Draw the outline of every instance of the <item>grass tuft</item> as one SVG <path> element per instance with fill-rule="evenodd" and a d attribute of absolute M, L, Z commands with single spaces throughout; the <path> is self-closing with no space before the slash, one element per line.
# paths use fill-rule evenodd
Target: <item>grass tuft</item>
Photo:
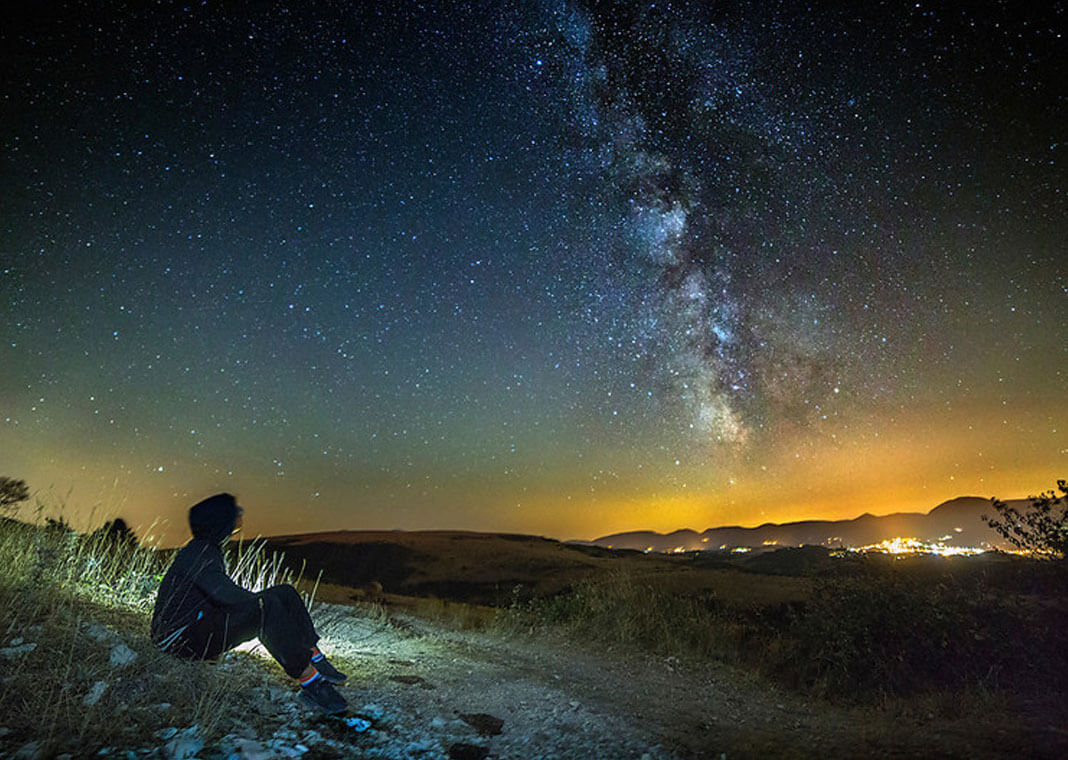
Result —
<path fill-rule="evenodd" d="M 149 622 L 159 583 L 174 553 L 112 539 L 101 533 L 80 535 L 53 521 L 48 528 L 0 518 L 0 707 L 0 755 L 34 741 L 41 756 L 69 753 L 79 756 L 94 754 L 105 748 L 153 746 L 155 732 L 163 728 L 197 726 L 204 739 L 216 739 L 235 725 L 246 725 L 250 719 L 249 700 L 255 690 L 267 688 L 273 677 L 269 668 L 235 666 L 242 660 L 258 664 L 259 659 L 244 653 L 227 654 L 221 664 L 182 661 L 159 651 L 149 640 Z M 264 586 L 293 581 L 276 558 L 264 556 L 262 545 L 245 548 L 237 565 L 242 583 L 250 579 Z"/>

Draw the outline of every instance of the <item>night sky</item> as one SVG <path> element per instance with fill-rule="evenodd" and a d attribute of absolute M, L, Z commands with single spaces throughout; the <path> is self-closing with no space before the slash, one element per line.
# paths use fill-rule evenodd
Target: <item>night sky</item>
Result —
<path fill-rule="evenodd" d="M 78 525 L 120 514 L 142 531 L 157 516 L 169 543 L 185 540 L 185 508 L 215 491 L 232 491 L 246 507 L 246 534 L 382 528 L 504 530 L 573 539 L 638 528 L 663 530 L 923 510 L 958 495 L 1017 497 L 1049 488 L 1068 472 L 1066 139 L 1068 104 L 1064 3 L 851 3 L 495 2 L 129 3 L 89 0 L 24 8 L 0 27 L 0 474 L 23 478 Z"/>

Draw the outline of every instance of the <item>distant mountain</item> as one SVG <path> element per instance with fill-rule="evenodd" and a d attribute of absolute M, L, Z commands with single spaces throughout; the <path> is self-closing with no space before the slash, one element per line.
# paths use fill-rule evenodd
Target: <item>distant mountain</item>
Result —
<path fill-rule="evenodd" d="M 686 529 L 665 534 L 649 531 L 624 532 L 597 538 L 588 544 L 608 548 L 663 552 L 742 547 L 819 545 L 859 547 L 898 537 L 914 538 L 927 543 L 943 542 L 947 545 L 989 548 L 1007 548 L 1004 540 L 982 520 L 982 514 L 992 514 L 991 500 L 978 497 L 960 497 L 942 503 L 927 513 L 897 513 L 881 516 L 866 514 L 847 520 L 813 520 L 780 524 L 768 523 L 752 528 L 733 526 L 710 528 L 702 532 Z M 1025 499 L 1008 502 L 1021 509 L 1029 503 Z"/>

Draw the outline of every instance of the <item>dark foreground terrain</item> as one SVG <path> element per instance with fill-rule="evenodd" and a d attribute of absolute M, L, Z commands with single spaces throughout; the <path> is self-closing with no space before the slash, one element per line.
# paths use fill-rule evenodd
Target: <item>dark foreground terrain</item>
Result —
<path fill-rule="evenodd" d="M 644 704 L 642 714 L 687 715 L 667 693 L 653 689 L 650 670 L 637 671 L 637 662 L 662 662 L 685 693 L 709 695 L 700 710 L 719 716 L 716 701 L 728 677 L 738 689 L 738 677 L 753 688 L 738 704 L 743 722 L 710 723 L 705 735 L 746 737 L 740 746 L 755 747 L 760 731 L 816 747 L 815 738 L 795 736 L 786 724 L 743 714 L 758 694 L 775 690 L 797 715 L 838 715 L 833 725 L 849 726 L 843 710 L 873 711 L 863 721 L 889 754 L 922 755 L 913 738 L 942 745 L 939 754 L 1012 755 L 1014 745 L 1035 756 L 1063 756 L 1068 746 L 1068 691 L 1068 578 L 1063 565 L 998 554 L 964 557 L 857 555 L 838 556 L 818 546 L 743 554 L 711 552 L 665 555 L 566 544 L 536 537 L 448 532 L 417 533 L 379 532 L 280 537 L 269 543 L 312 578 L 322 571 L 321 598 L 342 602 L 367 602 L 366 584 L 376 581 L 383 587 L 377 603 L 390 614 L 413 613 L 467 632 L 513 630 L 540 633 L 611 658 L 625 671 L 635 668 L 633 684 L 613 683 L 612 690 Z M 702 732 L 676 726 L 672 733 L 690 753 L 697 749 L 680 738 Z M 852 729 L 841 728 L 842 742 L 860 742 Z M 824 725 L 814 730 L 828 740 L 837 732 Z M 592 669 L 607 673 L 614 668 L 607 660 Z M 908 725 L 909 738 L 889 741 Z M 701 691 L 705 681 L 719 684 L 712 692 Z"/>
<path fill-rule="evenodd" d="M 618 758 L 680 760 L 685 758 L 854 757 L 1068 757 L 1064 573 L 1061 567 L 1002 556 L 968 560 L 833 557 L 823 550 L 785 550 L 754 556 L 659 556 L 574 546 L 528 537 L 446 533 L 286 537 L 287 563 L 304 567 L 304 588 L 323 570 L 312 613 L 331 658 L 351 675 L 342 689 L 360 722 L 352 727 L 308 713 L 297 700 L 294 686 L 260 648 L 231 653 L 216 663 L 188 663 L 163 655 L 147 640 L 148 619 L 167 553 L 8 522 L 0 525 L 0 739 L 1 757 L 251 758 L 342 757 L 435 760 L 463 758 Z M 263 563 L 230 565 L 242 583 L 253 583 Z"/>

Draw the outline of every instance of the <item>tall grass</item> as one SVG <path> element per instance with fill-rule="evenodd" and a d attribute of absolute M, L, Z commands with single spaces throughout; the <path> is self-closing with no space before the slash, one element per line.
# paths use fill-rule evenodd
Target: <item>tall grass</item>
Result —
<path fill-rule="evenodd" d="M 237 721 L 245 723 L 250 719 L 248 701 L 255 689 L 265 687 L 275 668 L 220 668 L 217 664 L 182 661 L 160 652 L 149 640 L 149 621 L 159 583 L 175 553 L 131 542 L 117 541 L 100 532 L 83 536 L 63 528 L 62 522 L 45 527 L 0 518 L 0 727 L 8 729 L 0 739 L 0 755 L 34 741 L 42 757 L 65 752 L 84 757 L 104 748 L 153 746 L 153 733 L 161 728 L 198 726 L 202 736 L 212 738 Z M 233 572 L 236 582 L 259 587 L 294 581 L 277 558 L 265 555 L 259 542 L 239 549 Z M 123 665 L 121 659 L 122 647 L 137 654 L 133 661 Z"/>
<path fill-rule="evenodd" d="M 300 569 L 295 575 L 286 564 L 284 553 L 266 551 L 266 539 L 258 537 L 251 540 L 226 545 L 228 571 L 232 579 L 239 585 L 254 592 L 258 592 L 275 585 L 285 584 L 303 588 L 305 584 L 301 584 L 306 563 L 302 561 Z M 315 597 L 322 575 L 321 570 L 308 592 L 300 592 L 310 612 L 315 602 Z"/>
<path fill-rule="evenodd" d="M 639 648 L 654 653 L 672 655 L 722 656 L 726 646 L 720 620 L 701 600 L 667 593 L 627 572 L 614 571 L 604 577 L 583 581 L 569 592 L 551 597 L 531 600 L 528 604 L 514 603 L 505 618 L 521 625 L 525 622 L 562 628 L 575 635 L 607 644 Z"/>

